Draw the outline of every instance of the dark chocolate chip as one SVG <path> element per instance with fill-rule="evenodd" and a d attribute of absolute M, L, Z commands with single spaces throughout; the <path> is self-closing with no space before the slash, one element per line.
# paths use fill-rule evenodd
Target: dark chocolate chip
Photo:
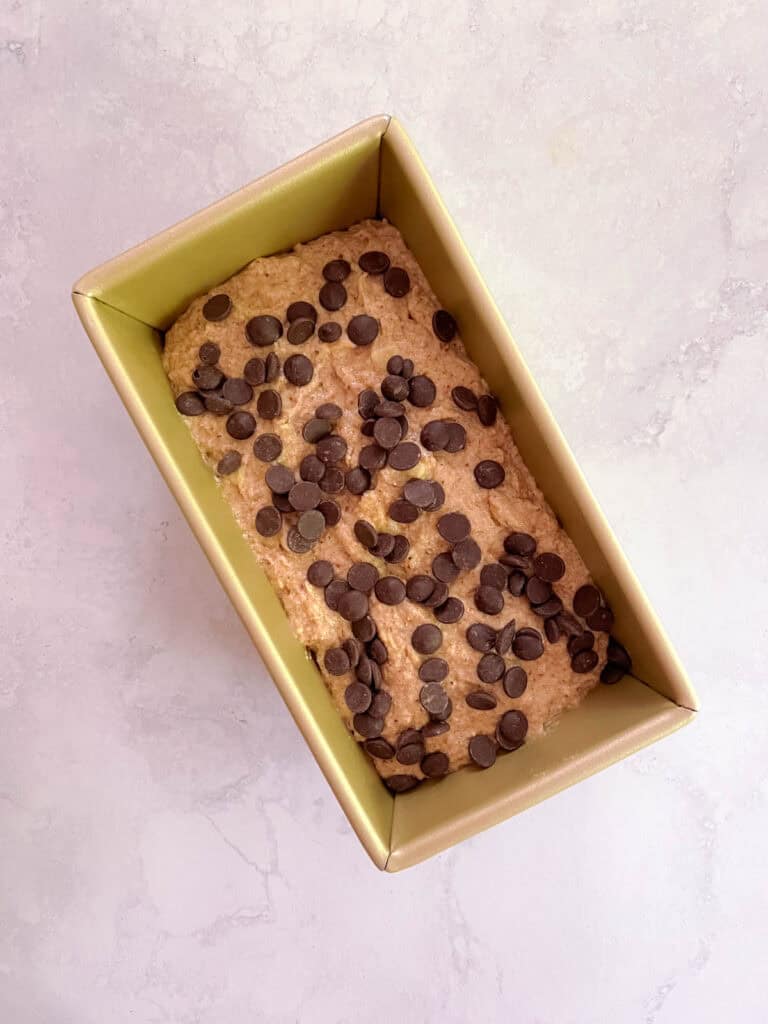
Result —
<path fill-rule="evenodd" d="M 287 339 L 290 344 L 295 345 L 300 345 L 305 343 L 315 332 L 315 320 L 307 318 L 300 318 L 291 323 L 287 332 Z"/>
<path fill-rule="evenodd" d="M 481 585 L 491 586 L 502 591 L 507 586 L 508 578 L 508 568 L 497 562 L 484 565 L 480 574 L 480 581 Z"/>
<path fill-rule="evenodd" d="M 241 440 L 249 438 L 254 432 L 256 428 L 256 421 L 251 413 L 244 411 L 238 411 L 231 414 L 228 418 L 226 424 L 227 431 L 233 438 Z"/>
<path fill-rule="evenodd" d="M 420 679 L 425 683 L 434 682 L 440 682 L 446 678 L 448 674 L 448 664 L 443 658 L 435 657 L 426 659 L 420 666 L 418 673 Z"/>
<path fill-rule="evenodd" d="M 495 648 L 497 653 L 502 656 L 506 655 L 510 649 L 513 641 L 516 630 L 516 624 L 514 618 L 507 623 L 498 631 L 496 639 Z"/>
<path fill-rule="evenodd" d="M 329 561 L 321 559 L 314 562 L 307 568 L 307 579 L 313 586 L 325 588 L 334 577 L 334 570 L 333 566 Z"/>
<path fill-rule="evenodd" d="M 337 434 L 332 434 L 323 438 L 317 443 L 316 454 L 320 461 L 327 465 L 337 463 L 343 460 L 347 453 L 347 444 L 343 437 Z"/>
<path fill-rule="evenodd" d="M 220 476 L 229 475 L 240 468 L 242 460 L 241 454 L 237 451 L 232 450 L 225 453 L 219 460 L 217 464 L 216 471 Z"/>
<path fill-rule="evenodd" d="M 462 386 L 453 387 L 451 394 L 454 404 L 460 409 L 464 411 L 474 411 L 477 407 L 478 399 L 475 393 L 469 388 Z"/>
<path fill-rule="evenodd" d="M 334 579 L 325 587 L 324 596 L 326 605 L 333 611 L 337 611 L 339 599 L 350 590 L 349 586 L 344 580 Z"/>
<path fill-rule="evenodd" d="M 469 520 L 464 514 L 457 512 L 451 512 L 440 517 L 437 522 L 437 531 L 444 540 L 451 544 L 456 544 L 464 540 L 470 536 L 471 530 L 471 525 Z"/>
<path fill-rule="evenodd" d="M 373 437 L 373 431 L 376 421 L 373 419 L 365 420 L 360 428 L 361 434 L 366 437 Z"/>
<path fill-rule="evenodd" d="M 521 596 L 526 588 L 527 578 L 523 572 L 519 571 L 513 571 L 510 575 L 507 584 L 508 591 L 514 596 Z"/>
<path fill-rule="evenodd" d="M 360 314 L 351 318 L 347 326 L 347 334 L 351 342 L 357 346 L 368 346 L 374 341 L 379 332 L 379 324 L 376 319 L 366 314 Z"/>
<path fill-rule="evenodd" d="M 483 655 L 478 663 L 476 670 L 478 678 L 485 683 L 492 683 L 501 679 L 505 671 L 505 666 L 504 659 L 495 653 L 487 653 Z"/>
<path fill-rule="evenodd" d="M 504 541 L 504 549 L 508 554 L 529 557 L 533 555 L 536 549 L 536 542 L 534 538 L 527 533 L 519 532 L 514 532 L 507 535 Z"/>
<path fill-rule="evenodd" d="M 258 511 L 255 518 L 255 526 L 258 533 L 263 536 L 268 537 L 273 536 L 280 531 L 282 520 L 281 514 L 277 509 L 272 506 L 265 506 Z"/>
<path fill-rule="evenodd" d="M 409 501 L 405 499 L 397 499 L 389 505 L 388 514 L 389 518 L 398 523 L 406 524 L 415 522 L 419 514 L 418 508 Z"/>
<path fill-rule="evenodd" d="M 288 499 L 287 494 L 272 494 L 272 504 L 280 511 L 284 513 L 291 513 L 294 511 Z"/>
<path fill-rule="evenodd" d="M 317 483 L 308 481 L 301 481 L 294 484 L 291 488 L 288 494 L 289 501 L 294 509 L 299 512 L 303 512 L 316 509 L 322 498 L 322 493 Z"/>
<path fill-rule="evenodd" d="M 210 341 L 206 341 L 199 347 L 198 356 L 201 363 L 209 365 L 214 365 L 218 362 L 221 353 L 219 345 Z"/>
<path fill-rule="evenodd" d="M 253 443 L 253 450 L 255 455 L 259 460 L 267 463 L 273 461 L 278 458 L 282 451 L 282 441 L 276 434 L 270 433 L 266 433 L 258 436 Z"/>
<path fill-rule="evenodd" d="M 354 622 L 364 617 L 368 612 L 368 600 L 365 594 L 360 591 L 349 588 L 339 599 L 337 609 L 338 613 L 346 620 L 350 622 Z"/>
<path fill-rule="evenodd" d="M 600 607 L 600 594 L 596 587 L 590 584 L 585 584 L 577 589 L 573 599 L 573 607 L 576 614 L 585 619 Z"/>
<path fill-rule="evenodd" d="M 497 399 L 492 395 L 486 394 L 479 397 L 477 408 L 478 417 L 482 425 L 486 427 L 492 426 L 496 421 L 498 410 L 498 404 Z"/>
<path fill-rule="evenodd" d="M 299 476 L 303 479 L 316 484 L 320 482 L 325 474 L 325 466 L 316 455 L 305 455 L 299 464 Z"/>
<path fill-rule="evenodd" d="M 489 615 L 495 615 L 500 613 L 504 607 L 504 600 L 503 593 L 499 590 L 493 587 L 482 585 L 476 589 L 474 596 L 475 606 L 481 611 Z"/>
<path fill-rule="evenodd" d="M 365 562 L 359 562 L 352 565 L 348 571 L 347 576 L 347 581 L 351 588 L 368 593 L 371 591 L 379 578 L 379 571 L 373 564 Z"/>
<path fill-rule="evenodd" d="M 388 360 L 386 368 L 388 373 L 397 376 L 402 376 L 402 371 L 404 363 L 403 357 L 399 355 L 394 355 Z"/>
<path fill-rule="evenodd" d="M 319 300 L 324 309 L 330 311 L 334 311 L 338 310 L 344 306 L 347 300 L 347 293 L 345 287 L 339 282 L 327 282 L 320 288 L 319 295 Z"/>
<path fill-rule="evenodd" d="M 369 643 L 376 637 L 377 629 L 374 619 L 369 615 L 367 615 L 362 618 L 352 623 L 352 630 L 355 637 L 363 643 Z"/>
<path fill-rule="evenodd" d="M 221 321 L 228 316 L 232 308 L 231 300 L 227 294 L 223 293 L 219 293 L 208 299 L 204 304 L 202 309 L 202 313 L 205 319 L 211 322 Z"/>
<path fill-rule="evenodd" d="M 363 447 L 360 451 L 358 459 L 361 466 L 371 474 L 383 468 L 387 463 L 387 451 L 378 444 L 371 444 Z"/>
<path fill-rule="evenodd" d="M 551 643 L 556 643 L 560 640 L 561 632 L 556 617 L 546 619 L 544 625 L 544 629 L 547 640 Z"/>
<path fill-rule="evenodd" d="M 597 609 L 590 615 L 586 619 L 587 624 L 591 629 L 603 632 L 610 632 L 614 624 L 614 617 L 610 608 L 604 606 Z"/>
<path fill-rule="evenodd" d="M 452 555 L 448 552 L 442 552 L 433 559 L 432 566 L 432 573 L 438 580 L 448 585 L 454 581 L 459 576 L 459 569 L 453 560 Z"/>
<path fill-rule="evenodd" d="M 631 657 L 627 651 L 615 638 L 611 636 L 608 643 L 607 653 L 608 661 L 622 667 L 628 672 L 632 669 L 632 664 Z"/>
<path fill-rule="evenodd" d="M 257 401 L 257 411 L 259 416 L 263 419 L 271 420 L 277 418 L 280 414 L 282 410 L 282 400 L 280 394 L 276 391 L 272 389 L 265 389 L 259 395 Z"/>
<path fill-rule="evenodd" d="M 413 442 L 401 442 L 390 452 L 388 464 L 390 468 L 400 471 L 406 471 L 411 469 L 419 462 L 421 454 L 418 445 Z"/>
<path fill-rule="evenodd" d="M 383 252 L 374 250 L 363 253 L 360 257 L 358 262 L 361 269 L 366 273 L 373 275 L 379 275 L 385 273 L 388 269 L 390 265 L 389 257 Z"/>
<path fill-rule="evenodd" d="M 467 628 L 466 637 L 470 647 L 479 652 L 484 653 L 492 651 L 496 643 L 497 631 L 492 627 L 484 623 L 474 623 Z"/>
<path fill-rule="evenodd" d="M 265 481 L 272 492 L 276 494 L 288 494 L 294 483 L 294 474 L 289 468 L 281 464 L 276 464 L 268 468 L 265 475 Z"/>
<path fill-rule="evenodd" d="M 408 765 L 416 764 L 420 762 L 425 753 L 424 743 L 420 731 L 415 734 L 419 738 L 403 742 L 398 741 L 398 745 L 396 751 L 396 758 L 400 763 Z"/>
<path fill-rule="evenodd" d="M 396 564 L 402 562 L 408 555 L 410 548 L 410 543 L 407 537 L 403 535 L 396 535 L 394 538 L 394 545 L 390 553 L 386 555 L 386 561 L 392 564 Z"/>
<path fill-rule="evenodd" d="M 442 643 L 442 632 L 439 627 L 429 623 L 426 623 L 416 627 L 411 636 L 411 644 L 418 653 L 426 655 L 430 655 L 439 649 Z"/>
<path fill-rule="evenodd" d="M 433 314 L 432 321 L 433 331 L 440 341 L 447 343 L 451 342 L 455 337 L 457 330 L 457 324 L 453 316 L 447 311 L 443 309 L 439 309 Z"/>
<path fill-rule="evenodd" d="M 481 734 L 471 738 L 468 745 L 468 752 L 471 760 L 479 767 L 485 769 L 489 768 L 495 763 L 496 757 L 496 744 L 493 738 L 487 735 Z"/>
<path fill-rule="evenodd" d="M 204 403 L 207 411 L 219 416 L 227 415 L 232 412 L 234 407 L 232 402 L 221 394 L 214 392 L 205 394 Z"/>
<path fill-rule="evenodd" d="M 408 480 L 403 488 L 403 494 L 405 501 L 417 508 L 425 509 L 429 507 L 434 496 L 432 489 L 432 482 L 429 480 L 420 480 L 415 477 L 411 480 Z"/>
<path fill-rule="evenodd" d="M 530 572 L 532 567 L 530 557 L 505 553 L 499 556 L 499 562 L 507 567 L 508 570 L 515 569 L 519 569 L 526 573 Z"/>
<path fill-rule="evenodd" d="M 351 271 L 351 267 L 347 260 L 343 259 L 335 259 L 325 264 L 322 270 L 322 274 L 326 281 L 333 282 L 341 282 L 345 280 Z"/>
<path fill-rule="evenodd" d="M 364 652 L 364 646 L 360 641 L 353 637 L 348 637 L 343 641 L 342 646 L 349 656 L 351 668 L 355 668 Z"/>
<path fill-rule="evenodd" d="M 420 765 L 422 773 L 428 778 L 440 778 L 445 776 L 449 771 L 450 764 L 448 756 L 442 751 L 433 751 L 422 758 Z M 433 731 L 430 735 L 436 735 Z"/>
<path fill-rule="evenodd" d="M 286 318 L 291 324 L 300 319 L 308 319 L 314 322 L 317 320 L 317 309 L 309 302 L 300 300 L 291 303 L 287 309 Z"/>
<path fill-rule="evenodd" d="M 245 333 L 249 342 L 258 347 L 265 347 L 273 344 L 283 335 L 283 325 L 276 317 L 269 315 L 260 315 L 249 320 L 245 326 Z"/>
<path fill-rule="evenodd" d="M 388 660 L 388 649 L 382 640 L 377 636 L 369 643 L 369 657 L 378 665 L 384 665 Z"/>
<path fill-rule="evenodd" d="M 406 588 L 406 594 L 409 600 L 415 603 L 423 603 L 431 594 L 434 588 L 435 582 L 431 576 L 420 574 L 412 577 L 407 581 Z"/>
<path fill-rule="evenodd" d="M 202 390 L 213 390 L 218 388 L 223 382 L 225 378 L 223 373 L 218 367 L 204 364 L 196 367 L 192 374 L 192 380 L 196 387 Z"/>
<path fill-rule="evenodd" d="M 449 595 L 449 589 L 447 584 L 440 580 L 435 580 L 433 590 L 429 597 L 425 599 L 423 603 L 425 607 L 435 609 L 445 603 Z"/>
<path fill-rule="evenodd" d="M 571 662 L 572 669 L 575 673 L 582 674 L 590 672 L 597 666 L 599 658 L 597 653 L 593 650 L 586 650 L 580 652 L 572 657 Z"/>
<path fill-rule="evenodd" d="M 410 289 L 410 280 L 407 271 L 400 267 L 394 266 L 388 268 L 384 273 L 383 281 L 385 290 L 394 297 L 400 298 L 406 295 Z"/>
<path fill-rule="evenodd" d="M 406 593 L 405 585 L 398 577 L 392 576 L 385 576 L 376 581 L 374 589 L 375 594 L 378 600 L 384 604 L 389 605 L 396 605 L 401 603 L 405 599 Z"/>
<path fill-rule="evenodd" d="M 565 572 L 565 564 L 562 558 L 554 552 L 543 552 L 536 556 L 533 563 L 535 573 L 543 580 L 550 583 L 555 582 L 561 579 Z"/>
<path fill-rule="evenodd" d="M 376 441 L 383 449 L 390 450 L 394 448 L 401 440 L 401 428 L 396 419 L 388 418 L 381 418 L 376 421 L 374 428 L 373 435 Z"/>
<path fill-rule="evenodd" d="M 322 514 L 317 509 L 303 512 L 299 517 L 295 528 L 300 537 L 309 545 L 302 550 L 309 550 L 312 544 L 319 539 L 325 528 L 325 520 Z M 298 546 L 292 547 L 295 552 L 300 553 Z M 290 546 L 291 537 L 289 532 L 288 541 Z"/>
<path fill-rule="evenodd" d="M 543 603 L 533 606 L 532 609 L 535 614 L 546 619 L 559 615 L 563 610 L 562 600 L 557 595 L 553 595 L 550 599 Z"/>
<path fill-rule="evenodd" d="M 495 709 L 497 705 L 497 701 L 494 695 L 488 691 L 474 691 L 466 695 L 465 700 L 468 706 L 475 710 L 485 711 Z"/>
<path fill-rule="evenodd" d="M 449 438 L 449 431 L 445 420 L 433 420 L 424 425 L 420 433 L 420 443 L 425 450 L 432 452 L 444 450 Z"/>
<path fill-rule="evenodd" d="M 384 727 L 384 719 L 367 713 L 358 713 L 354 715 L 353 722 L 354 729 L 362 736 L 366 739 L 371 739 L 379 737 Z M 393 777 L 398 779 L 398 776 Z"/>
<path fill-rule="evenodd" d="M 549 583 L 537 576 L 533 576 L 527 582 L 525 594 L 532 605 L 538 605 L 548 601 L 552 594 L 552 589 Z"/>
<path fill-rule="evenodd" d="M 385 718 L 391 707 L 392 699 L 389 693 L 384 690 L 380 690 L 375 693 L 371 707 L 371 713 L 379 717 Z"/>
<path fill-rule="evenodd" d="M 584 651 L 590 650 L 594 648 L 595 638 L 594 633 L 586 629 L 583 633 L 569 637 L 567 644 L 568 653 L 572 657 Z"/>
<path fill-rule="evenodd" d="M 626 674 L 626 669 L 622 666 L 612 662 L 608 662 L 601 671 L 600 676 L 600 680 L 603 684 L 610 685 L 618 683 Z"/>
<path fill-rule="evenodd" d="M 450 624 L 457 622 L 463 617 L 464 611 L 464 605 L 462 601 L 455 597 L 450 597 L 435 609 L 435 616 L 441 623 Z"/>
<path fill-rule="evenodd" d="M 503 688 L 508 697 L 515 699 L 521 696 L 525 691 L 527 687 L 527 673 L 521 666 L 513 666 L 505 672 L 503 679 Z"/>
<path fill-rule="evenodd" d="M 318 509 L 324 516 L 326 527 L 331 527 L 335 525 L 340 521 L 341 515 L 341 510 L 339 506 L 335 501 L 329 500 L 324 500 L 319 504 Z"/>
<path fill-rule="evenodd" d="M 467 571 L 475 568 L 481 562 L 482 554 L 480 547 L 472 537 L 468 537 L 455 545 L 452 551 L 452 558 L 459 569 Z"/>
<path fill-rule="evenodd" d="M 343 411 L 338 404 L 331 402 L 325 402 L 316 408 L 315 415 L 317 418 L 334 422 L 338 421 L 343 415 Z"/>
<path fill-rule="evenodd" d="M 325 652 L 324 659 L 324 666 L 329 673 L 335 676 L 343 675 L 350 670 L 350 662 L 348 654 L 340 647 L 334 647 L 329 649 Z M 352 707 L 347 696 L 347 706 L 354 711 L 366 711 L 370 703 L 370 692 L 363 688 L 366 692 L 367 696 L 367 700 L 357 702 L 359 706 Z"/>
<path fill-rule="evenodd" d="M 369 687 L 359 681 L 355 681 L 346 688 L 344 696 L 347 707 L 354 713 L 363 713 L 369 710 L 372 700 L 372 695 Z"/>
<path fill-rule="evenodd" d="M 498 726 L 499 731 L 509 742 L 517 744 L 522 743 L 526 736 L 528 731 L 528 721 L 526 715 L 521 711 L 517 709 L 506 711 L 499 721 Z"/>
<path fill-rule="evenodd" d="M 253 388 L 247 381 L 241 378 L 230 378 L 224 382 L 222 390 L 223 396 L 234 405 L 245 405 L 253 399 Z"/>
<path fill-rule="evenodd" d="M 333 431 L 333 426 L 328 420 L 314 417 L 306 422 L 302 429 L 302 436 L 309 444 L 316 444 L 323 438 L 329 435 Z"/>
<path fill-rule="evenodd" d="M 372 389 L 365 389 L 358 394 L 358 410 L 360 417 L 366 420 L 373 418 L 374 411 L 380 400 L 378 394 Z"/>
<path fill-rule="evenodd" d="M 364 744 L 364 748 L 369 755 L 377 759 L 388 760 L 394 756 L 395 752 L 395 748 L 386 740 L 380 737 L 367 739 Z"/>
<path fill-rule="evenodd" d="M 260 386 L 265 382 L 266 376 L 266 370 L 265 361 L 260 357 L 254 357 L 246 363 L 243 371 L 243 375 L 246 381 L 253 386 Z"/>
<path fill-rule="evenodd" d="M 356 521 L 353 529 L 356 538 L 363 546 L 369 549 L 373 547 L 376 543 L 378 538 L 378 534 L 375 528 L 368 521 L 360 519 Z"/>
<path fill-rule="evenodd" d="M 359 466 L 351 469 L 345 474 L 345 485 L 352 495 L 359 495 L 370 489 L 371 483 L 371 478 L 369 473 Z"/>
<path fill-rule="evenodd" d="M 390 374 L 383 379 L 381 383 L 381 391 L 384 398 L 390 400 L 398 402 L 402 402 L 407 398 L 409 391 L 409 384 L 407 380 L 401 376 Z"/>
<path fill-rule="evenodd" d="M 314 372 L 313 364 L 308 357 L 302 354 L 295 354 L 288 357 L 283 364 L 283 372 L 286 378 L 291 384 L 301 387 L 306 386 L 312 379 Z"/>
<path fill-rule="evenodd" d="M 447 420 L 446 425 L 448 438 L 443 450 L 449 453 L 455 453 L 464 449 L 466 445 L 466 432 L 464 427 L 456 421 L 451 420 Z"/>
<path fill-rule="evenodd" d="M 447 721 L 433 720 L 424 725 L 421 729 L 422 736 L 426 739 L 436 737 L 445 733 L 451 728 Z M 422 762 L 422 771 L 424 770 L 423 766 L 424 762 Z M 443 752 L 434 752 L 438 754 Z M 427 755 L 428 757 L 433 755 Z M 447 755 L 446 760 L 447 763 Z"/>
<path fill-rule="evenodd" d="M 395 545 L 395 535 L 384 532 L 378 534 L 377 541 L 375 545 L 370 549 L 371 553 L 376 557 L 388 560 L 394 551 Z"/>
<path fill-rule="evenodd" d="M 374 416 L 378 418 L 383 417 L 398 418 L 404 414 L 404 406 L 399 402 L 393 401 L 388 399 L 384 399 L 375 406 L 373 412 Z"/>
<path fill-rule="evenodd" d="M 543 654 L 544 649 L 541 635 L 535 630 L 526 627 L 518 631 L 513 641 L 512 648 L 514 654 L 521 660 L 528 661 L 535 660 Z"/>
<path fill-rule="evenodd" d="M 435 511 L 441 508 L 445 502 L 445 493 L 444 489 L 440 483 L 436 481 L 432 481 L 433 496 L 433 500 L 428 509 L 428 511 Z"/>
<path fill-rule="evenodd" d="M 387 787 L 393 792 L 398 794 L 407 792 L 415 788 L 420 784 L 420 780 L 409 774 L 399 774 L 389 776 L 384 780 Z"/>
<path fill-rule="evenodd" d="M 333 343 L 339 340 L 342 334 L 342 328 L 340 324 L 334 321 L 329 321 L 320 325 L 317 332 L 319 340 L 324 343 Z"/>
<path fill-rule="evenodd" d="M 417 375 L 410 378 L 409 387 L 409 402 L 416 407 L 423 408 L 430 406 L 434 401 L 436 397 L 436 388 L 434 383 L 429 377 L 422 375 Z"/>
<path fill-rule="evenodd" d="M 475 466 L 474 472 L 475 478 L 479 486 L 485 489 L 493 489 L 501 485 L 505 478 L 505 470 L 499 463 L 494 460 L 483 460 Z"/>

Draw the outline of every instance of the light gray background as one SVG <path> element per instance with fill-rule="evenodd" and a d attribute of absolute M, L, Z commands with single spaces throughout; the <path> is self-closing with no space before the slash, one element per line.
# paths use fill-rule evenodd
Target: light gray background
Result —
<path fill-rule="evenodd" d="M 0 1020 L 5 1024 L 234 1024 L 242 1022 L 509 1021 L 548 1024 L 714 1024 L 765 1021 L 767 772 L 766 543 L 768 264 L 768 33 L 762 0 L 537 2 L 241 3 L 0 0 L 0 380 Z M 372 112 L 400 115 L 430 170 L 701 694 L 704 711 L 691 727 L 559 797 L 403 875 L 383 877 L 369 865 L 76 322 L 68 292 L 78 274 Z"/>

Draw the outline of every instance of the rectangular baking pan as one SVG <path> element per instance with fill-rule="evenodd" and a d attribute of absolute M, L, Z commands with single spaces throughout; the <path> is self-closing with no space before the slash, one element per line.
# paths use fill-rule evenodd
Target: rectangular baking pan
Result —
<path fill-rule="evenodd" d="M 84 275 L 73 288 L 73 300 L 84 327 L 116 389 L 244 623 L 313 754 L 365 849 L 378 867 L 392 872 L 408 867 L 552 795 L 688 723 L 697 708 L 695 693 L 572 455 L 424 167 L 400 124 L 392 117 L 369 118 L 251 184 Z M 522 455 L 616 614 L 615 634 L 632 652 L 635 674 L 613 687 L 597 687 L 578 708 L 563 715 L 556 729 L 483 772 L 467 769 L 406 794 L 390 796 L 368 759 L 343 724 L 311 659 L 293 634 L 280 602 L 249 548 L 175 405 L 161 361 L 162 333 L 195 297 L 232 275 L 251 260 L 377 215 L 397 225 L 443 304 L 457 316 L 467 350 L 495 390 Z"/>

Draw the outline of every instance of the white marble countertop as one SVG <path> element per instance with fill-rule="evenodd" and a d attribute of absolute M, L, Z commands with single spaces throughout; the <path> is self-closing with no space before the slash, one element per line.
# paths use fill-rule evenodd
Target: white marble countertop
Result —
<path fill-rule="evenodd" d="M 352 4 L 300 0 L 287 4 L 5 0 L 0 3 L 0 317 L 2 321 L 0 547 L 0 1021 L 7 1024 L 236 1024 L 248 1022 L 509 1021 L 543 1024 L 712 1024 L 766 1021 L 768 767 L 766 472 L 768 468 L 768 27 L 760 0 L 625 0 Z M 398 114 L 423 155 L 582 465 L 698 687 L 704 709 L 693 726 L 532 810 L 400 876 L 379 875 L 367 861 L 84 337 L 70 304 L 69 286 L 80 273 L 370 113 Z"/>

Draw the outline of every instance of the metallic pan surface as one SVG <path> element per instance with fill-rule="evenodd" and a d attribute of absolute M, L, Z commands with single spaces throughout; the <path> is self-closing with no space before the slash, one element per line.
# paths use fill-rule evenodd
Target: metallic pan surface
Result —
<path fill-rule="evenodd" d="M 363 122 L 250 185 L 85 275 L 75 286 L 73 297 L 81 321 L 126 407 L 256 645 L 284 699 L 361 842 L 377 866 L 392 871 L 407 867 L 561 790 L 688 722 L 697 706 L 695 694 L 575 462 L 423 166 L 397 121 L 381 115 Z M 546 738 L 528 745 L 484 772 L 466 770 L 393 799 L 343 724 L 314 665 L 293 634 L 279 600 L 260 569 L 176 408 L 161 362 L 161 334 L 194 297 L 230 276 L 252 259 L 379 214 L 400 228 L 444 305 L 457 314 L 468 350 L 498 395 L 523 456 L 617 614 L 617 634 L 632 650 L 637 678 L 597 689 Z"/>

